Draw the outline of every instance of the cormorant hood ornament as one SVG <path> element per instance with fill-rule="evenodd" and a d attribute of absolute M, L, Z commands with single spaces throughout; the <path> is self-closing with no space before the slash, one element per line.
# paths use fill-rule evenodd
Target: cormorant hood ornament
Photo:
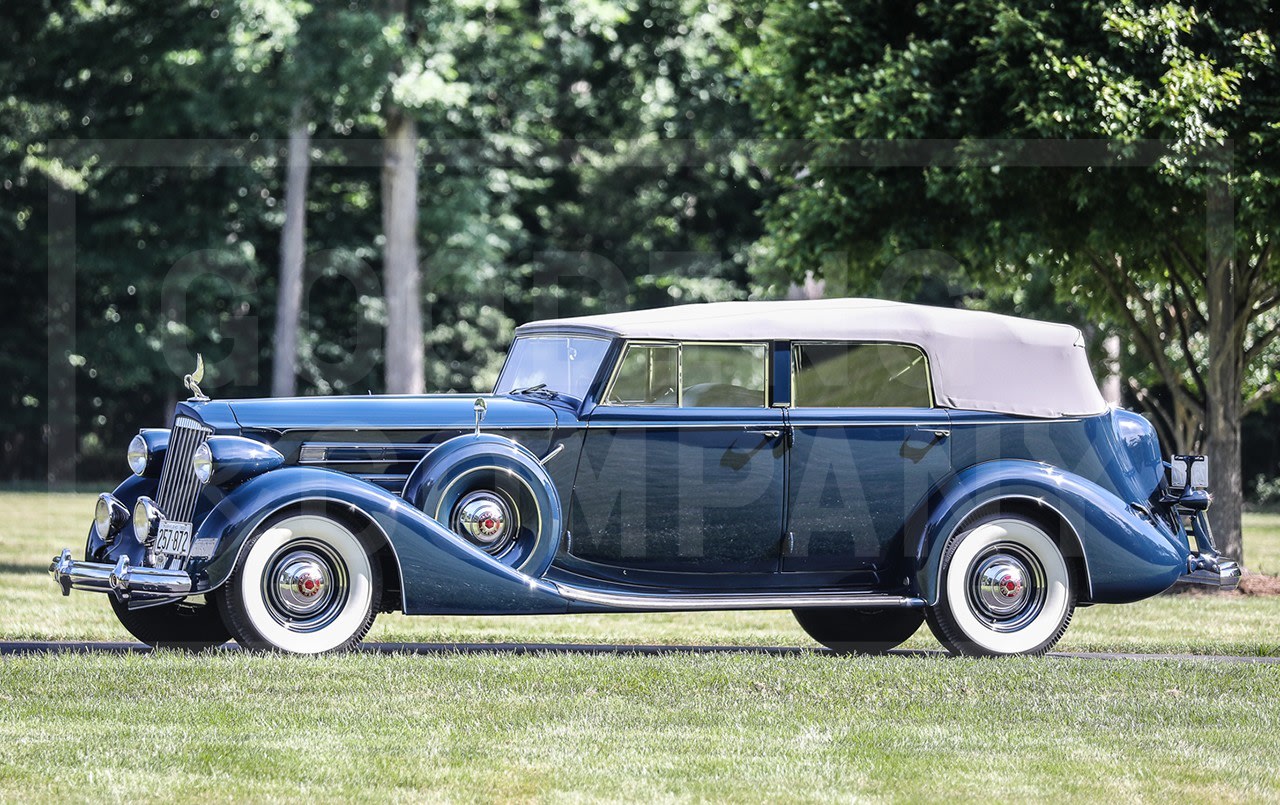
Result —
<path fill-rule="evenodd" d="M 201 354 L 197 352 L 197 364 L 195 370 L 190 374 L 185 375 L 183 379 L 184 386 L 190 391 L 192 395 L 191 399 L 198 401 L 206 401 L 211 399 L 201 391 L 199 384 L 204 378 L 205 369 L 203 359 Z"/>

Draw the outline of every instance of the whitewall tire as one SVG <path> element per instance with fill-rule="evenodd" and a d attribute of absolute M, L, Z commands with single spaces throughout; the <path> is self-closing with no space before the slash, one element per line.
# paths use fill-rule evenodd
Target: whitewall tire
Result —
<path fill-rule="evenodd" d="M 370 547 L 347 523 L 322 514 L 291 514 L 266 524 L 246 542 L 229 579 L 217 598 L 227 625 L 239 644 L 248 648 L 304 654 L 315 654 L 354 648 L 370 629 L 381 603 L 381 568 Z"/>
<path fill-rule="evenodd" d="M 953 653 L 981 656 L 1028 655 L 1043 654 L 1059 640 L 1071 621 L 1076 599 L 1071 570 L 1058 546 L 1039 523 L 1013 514 L 998 514 L 983 518 L 952 537 L 945 546 L 939 572 L 937 604 L 929 609 L 928 622 L 938 640 Z"/>

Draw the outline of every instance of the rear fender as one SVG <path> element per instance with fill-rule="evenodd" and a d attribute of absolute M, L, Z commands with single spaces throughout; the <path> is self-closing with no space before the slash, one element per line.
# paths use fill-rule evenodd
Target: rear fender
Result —
<path fill-rule="evenodd" d="M 224 585 L 247 541 L 267 519 L 292 507 L 338 507 L 371 523 L 394 555 L 401 581 L 403 611 L 408 614 L 484 614 L 565 612 L 567 604 L 549 584 L 518 572 L 498 562 L 400 498 L 376 486 L 335 471 L 303 467 L 287 467 L 255 477 L 233 490 L 205 519 L 194 538 L 198 541 L 208 539 L 216 543 L 209 560 L 192 559 L 188 568 L 197 582 L 197 592 L 208 592 Z"/>
<path fill-rule="evenodd" d="M 1062 522 L 1057 537 L 1067 559 L 1078 558 L 1085 572 L 1079 591 L 1081 600 L 1097 603 L 1123 603 L 1148 597 L 1168 589 L 1185 570 L 1189 547 L 1167 528 L 1156 526 L 1115 495 L 1091 481 L 1049 465 L 1021 460 L 999 460 L 976 465 L 961 471 L 936 490 L 917 517 L 913 549 L 916 566 L 916 582 L 923 598 L 931 605 L 937 604 L 939 568 L 947 540 L 975 513 L 996 505 Z"/>

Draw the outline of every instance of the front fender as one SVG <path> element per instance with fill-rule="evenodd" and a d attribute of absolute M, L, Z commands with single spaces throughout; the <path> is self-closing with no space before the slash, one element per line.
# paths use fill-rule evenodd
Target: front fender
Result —
<path fill-rule="evenodd" d="M 107 542 L 98 537 L 94 528 L 90 524 L 85 551 L 85 560 L 114 564 L 120 557 L 127 557 L 132 565 L 144 565 L 146 548 L 135 540 L 131 516 L 112 542 Z M 131 475 L 113 490 L 112 494 L 131 514 L 139 496 L 155 496 L 158 483 L 158 479 Z"/>
<path fill-rule="evenodd" d="M 931 495 L 914 548 L 917 587 L 929 605 L 937 604 L 939 567 L 946 542 L 972 512 L 1005 499 L 1053 508 L 1065 521 L 1077 545 L 1063 545 L 1064 554 L 1078 551 L 1086 571 L 1081 597 L 1095 603 L 1123 603 L 1142 599 L 1168 589 L 1185 570 L 1189 548 L 1174 533 L 1158 527 L 1134 513 L 1127 503 L 1094 482 L 1049 465 L 1022 460 L 998 460 L 972 466 L 956 474 Z"/>
<path fill-rule="evenodd" d="M 341 506 L 371 521 L 384 536 L 395 557 L 401 577 L 403 611 L 408 614 L 491 614 L 564 612 L 568 606 L 551 585 L 515 571 L 478 550 L 400 498 L 376 486 L 338 472 L 318 468 L 286 467 L 257 476 L 233 490 L 206 518 L 195 535 L 197 541 L 207 539 L 216 543 L 209 560 L 192 559 L 188 569 L 196 580 L 197 592 L 212 591 L 226 582 L 245 543 L 269 517 L 289 507 L 308 504 Z"/>

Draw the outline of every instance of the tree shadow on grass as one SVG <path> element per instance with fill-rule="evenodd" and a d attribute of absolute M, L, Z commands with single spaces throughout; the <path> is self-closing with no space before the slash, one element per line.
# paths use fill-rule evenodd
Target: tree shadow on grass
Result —
<path fill-rule="evenodd" d="M 53 558 L 51 556 L 50 559 L 42 562 L 24 563 L 0 562 L 0 575 L 10 574 L 17 575 L 39 574 L 48 575 L 50 564 Z"/>
<path fill-rule="evenodd" d="M 566 654 L 601 656 L 611 655 L 644 656 L 719 654 L 764 654 L 774 656 L 823 656 L 835 659 L 843 655 L 825 648 L 748 646 L 513 643 L 368 643 L 360 646 L 355 653 L 370 655 L 409 655 L 437 657 L 491 654 L 524 656 Z M 0 656 L 35 656 L 57 654 L 147 654 L 154 650 L 142 643 L 62 641 L 0 641 Z M 1214 655 L 1052 652 L 1044 657 L 1048 660 L 1090 661 L 1175 660 L 1230 663 L 1280 664 L 1280 657 Z M 887 653 L 889 657 L 952 659 L 946 652 L 939 650 L 895 649 Z M 244 651 L 234 642 L 202 652 L 209 656 Z"/>
<path fill-rule="evenodd" d="M 658 645 L 526 643 L 398 643 L 364 643 L 355 652 L 365 654 L 435 656 L 496 654 L 521 656 L 534 655 L 569 654 L 601 656 L 612 655 L 647 656 L 712 654 L 765 654 L 773 656 L 822 655 L 836 657 L 837 653 L 823 648 L 763 646 Z M 142 643 L 58 641 L 15 641 L 0 643 L 0 655 L 41 655 L 65 653 L 119 654 L 148 654 L 154 650 Z M 889 653 L 895 656 L 937 656 L 942 652 L 918 650 L 895 650 Z M 237 644 L 231 643 L 205 652 L 213 654 L 244 651 Z"/>

